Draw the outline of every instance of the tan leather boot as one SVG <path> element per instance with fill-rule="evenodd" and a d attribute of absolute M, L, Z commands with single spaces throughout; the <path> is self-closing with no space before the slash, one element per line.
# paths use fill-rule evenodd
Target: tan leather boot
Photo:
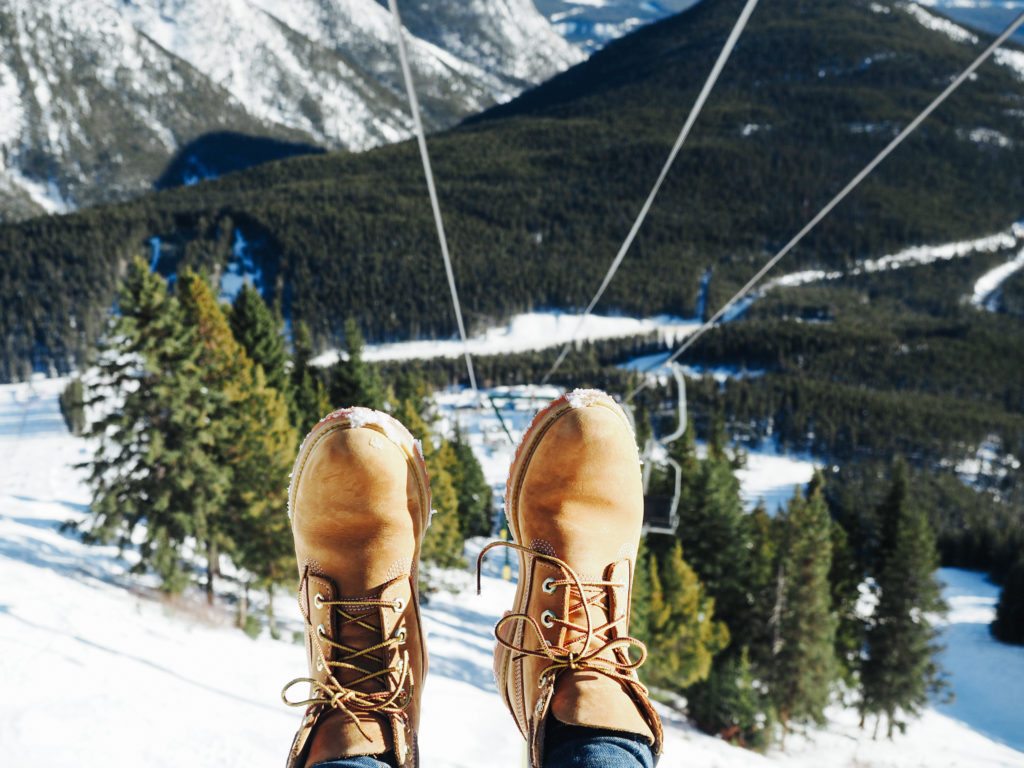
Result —
<path fill-rule="evenodd" d="M 606 393 L 578 390 L 554 401 L 537 415 L 517 451 L 506 489 L 506 514 L 516 543 L 496 542 L 488 547 L 509 546 L 519 551 L 520 567 L 515 606 L 497 625 L 495 668 L 498 689 L 528 744 L 531 767 L 542 766 L 546 722 L 551 716 L 566 724 L 640 735 L 660 754 L 662 746 L 662 724 L 635 672 L 647 654 L 641 643 L 628 636 L 633 572 L 642 528 L 643 498 L 640 462 L 631 426 L 622 410 Z"/>
<path fill-rule="evenodd" d="M 427 656 L 420 626 L 416 584 L 420 545 L 431 514 L 429 484 L 419 445 L 404 427 L 389 415 L 361 408 L 339 410 L 322 420 L 306 438 L 296 459 L 289 490 L 289 507 L 299 569 L 299 604 L 307 626 L 306 644 L 311 677 L 292 680 L 281 694 L 288 704 L 307 707 L 288 759 L 288 768 L 297 768 L 340 757 L 391 753 L 399 766 L 417 766 L 416 734 Z M 290 687 L 308 683 L 309 697 L 295 703 L 284 697 Z"/>

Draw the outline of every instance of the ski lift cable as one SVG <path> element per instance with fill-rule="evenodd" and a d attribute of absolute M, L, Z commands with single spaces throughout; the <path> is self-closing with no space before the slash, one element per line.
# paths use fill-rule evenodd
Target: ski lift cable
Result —
<path fill-rule="evenodd" d="M 424 131 L 418 99 L 416 95 L 403 33 L 403 28 L 396 0 L 387 0 L 394 24 L 400 61 L 406 92 L 429 194 L 434 219 L 452 302 L 462 346 L 470 384 L 475 396 L 479 395 L 473 362 L 462 313 L 446 235 Z"/>
<path fill-rule="evenodd" d="M 687 139 L 709 96 L 757 5 L 758 0 L 747 1 L 702 89 L 664 164 L 658 177 L 626 238 L 620 247 L 601 284 L 575 327 L 571 337 L 564 345 L 555 361 L 542 380 L 542 385 L 547 383 L 563 362 L 578 339 L 587 320 L 607 289 L 632 245 L 676 159 Z"/>
<path fill-rule="evenodd" d="M 664 363 L 652 363 L 642 373 L 648 373 L 661 365 L 673 363 L 690 348 L 708 331 L 739 301 L 749 293 L 779 261 L 787 255 L 893 152 L 944 102 L 1024 24 L 1024 13 L 1021 13 L 1005 30 L 908 125 L 810 221 L 738 291 L 721 308 L 682 343 Z M 642 391 L 651 385 L 651 379 L 647 378 L 627 395 L 626 402 L 630 402 Z"/>

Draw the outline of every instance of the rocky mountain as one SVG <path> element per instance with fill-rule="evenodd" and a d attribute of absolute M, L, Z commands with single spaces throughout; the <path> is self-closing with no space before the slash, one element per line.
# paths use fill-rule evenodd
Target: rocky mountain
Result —
<path fill-rule="evenodd" d="M 0 227 L 0 333 L 5 377 L 19 376 L 34 367 L 64 369 L 83 354 L 102 326 L 127 257 L 150 257 L 154 237 L 161 243 L 159 268 L 167 273 L 187 263 L 219 276 L 229 264 L 240 236 L 260 269 L 264 293 L 294 319 L 306 319 L 321 345 L 339 342 L 346 314 L 358 319 L 370 341 L 450 334 L 451 318 L 436 249 L 436 239 L 415 147 L 406 143 L 362 153 L 304 157 L 264 165 L 200 185 L 148 195 L 129 204 Z M 605 296 L 602 311 L 692 316 L 703 274 L 714 269 L 709 301 L 713 306 L 743 281 L 971 60 L 985 41 L 918 7 L 893 0 L 776 0 L 756 14 L 658 200 L 628 262 Z M 741 6 L 740 0 L 704 0 L 690 10 L 630 34 L 534 90 L 432 139 L 431 146 L 467 320 L 475 328 L 524 310 L 584 306 L 643 200 Z M 912 245 L 957 240 L 1002 230 L 1022 215 L 1024 137 L 1021 51 L 1005 50 L 949 102 L 788 260 L 795 268 L 837 269 Z"/>
<path fill-rule="evenodd" d="M 0 218 L 13 219 L 43 211 L 60 212 L 99 202 L 123 199 L 148 188 L 175 156 L 186 167 L 192 143 L 211 133 L 233 132 L 270 140 L 258 150 L 271 157 L 293 154 L 307 146 L 360 150 L 408 137 L 410 128 L 387 3 L 363 0 L 0 0 Z M 583 53 L 562 38 L 528 0 L 451 0 L 434 13 L 426 2 L 401 3 L 410 33 L 409 50 L 427 124 L 435 130 L 504 100 L 580 60 Z M 191 162 L 191 175 L 215 175 L 225 169 L 210 165 L 219 153 L 207 152 L 203 162 Z"/>

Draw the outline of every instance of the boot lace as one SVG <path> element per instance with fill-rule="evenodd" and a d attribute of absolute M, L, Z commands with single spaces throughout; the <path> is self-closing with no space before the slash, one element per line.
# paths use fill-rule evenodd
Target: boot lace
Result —
<path fill-rule="evenodd" d="M 405 650 L 395 665 L 384 666 L 389 650 L 404 644 L 406 636 L 404 625 L 392 636 L 380 642 L 361 649 L 331 640 L 321 623 L 312 634 L 317 670 L 328 672 L 326 683 L 311 677 L 296 678 L 285 685 L 281 693 L 282 699 L 286 705 L 294 707 L 322 706 L 337 709 L 355 724 L 364 737 L 369 738 L 362 726 L 357 714 L 399 714 L 407 708 L 411 699 L 405 689 L 405 682 L 410 679 L 409 653 Z M 341 621 L 341 626 L 353 624 L 370 631 L 380 633 L 382 628 L 367 620 L 366 608 L 389 608 L 398 613 L 404 610 L 405 601 L 359 600 L 324 600 L 318 595 L 318 604 L 335 609 Z M 300 701 L 289 700 L 287 694 L 292 687 L 302 683 L 311 685 L 311 697 Z M 364 692 L 354 687 L 374 680 L 383 687 L 380 692 Z M 356 678 L 343 685 L 335 675 L 340 669 L 355 672 Z M 324 646 L 340 652 L 338 660 L 329 660 Z"/>
<path fill-rule="evenodd" d="M 609 637 L 613 628 L 625 626 L 627 614 L 611 618 L 608 600 L 608 588 L 625 588 L 627 584 L 601 580 L 585 581 L 563 560 L 511 541 L 495 541 L 481 549 L 477 563 L 477 594 L 481 592 L 481 571 L 484 557 L 491 549 L 507 547 L 555 565 L 563 572 L 566 578 L 545 580 L 543 588 L 550 593 L 562 588 L 570 590 L 567 616 L 559 617 L 547 610 L 541 617 L 546 628 L 557 626 L 566 629 L 564 646 L 554 645 L 545 638 L 542 628 L 536 619 L 525 613 L 509 613 L 497 622 L 494 632 L 497 642 L 517 655 L 514 660 L 529 657 L 543 658 L 551 662 L 540 674 L 539 684 L 552 684 L 558 675 L 566 671 L 587 670 L 639 686 L 646 693 L 646 688 L 639 683 L 634 673 L 647 659 L 647 647 L 640 641 L 629 636 Z M 502 627 L 513 623 L 522 623 L 532 630 L 539 644 L 537 649 L 507 641 L 502 637 Z M 610 618 L 606 623 L 595 626 L 590 614 L 590 607 L 600 608 Z M 575 612 L 583 612 L 584 624 L 570 620 Z M 636 648 L 639 652 L 637 659 L 630 660 L 628 650 Z"/>

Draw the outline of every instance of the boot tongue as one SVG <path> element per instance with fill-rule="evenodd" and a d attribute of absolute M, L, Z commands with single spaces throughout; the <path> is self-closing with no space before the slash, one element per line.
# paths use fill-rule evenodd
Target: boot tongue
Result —
<path fill-rule="evenodd" d="M 339 710 L 326 713 L 317 726 L 306 765 L 342 757 L 382 754 L 393 749 L 391 729 L 384 714 L 361 711 L 353 706 L 348 712 Z M 344 606 L 344 612 L 355 620 L 350 621 L 339 611 L 333 620 L 338 643 L 357 651 L 377 645 L 392 635 L 401 618 L 400 612 L 374 605 L 363 609 L 353 606 Z M 366 694 L 376 694 L 391 690 L 395 678 L 382 676 L 356 682 L 368 674 L 397 664 L 398 649 L 386 648 L 362 655 L 346 662 L 367 671 L 342 667 L 332 667 L 333 676 L 346 689 Z M 376 592 L 358 597 L 338 598 L 356 604 L 363 600 L 393 601 L 400 598 L 407 606 L 411 597 L 407 577 L 394 579 Z M 332 659 L 339 661 L 351 655 L 336 649 Z"/>
<path fill-rule="evenodd" d="M 558 677 L 551 705 L 551 713 L 559 721 L 568 725 L 602 729 L 639 735 L 653 744 L 655 739 L 652 730 L 640 713 L 638 708 L 621 684 L 604 675 L 587 670 L 565 672 Z"/>
<path fill-rule="evenodd" d="M 569 670 L 558 676 L 550 710 L 555 718 L 565 724 L 636 734 L 654 743 L 654 734 L 633 699 L 621 683 L 603 674 L 590 670 Z M 603 588 L 604 601 L 597 602 L 598 587 L 584 587 L 584 600 L 590 598 L 592 602 L 571 612 L 568 620 L 579 626 L 586 626 L 585 610 L 589 612 L 593 634 L 589 646 L 583 647 L 586 634 L 568 630 L 565 637 L 566 647 L 577 653 L 588 653 L 598 649 L 613 639 L 628 635 L 624 620 L 601 634 L 595 631 L 625 612 L 622 602 L 626 597 L 630 575 L 628 562 L 621 561 L 607 566 L 598 576 L 580 575 L 580 582 L 601 581 L 623 584 Z M 611 662 L 617 662 L 614 650 L 607 650 L 598 657 Z M 570 591 L 570 605 L 577 604 L 575 588 Z"/>
<path fill-rule="evenodd" d="M 391 749 L 390 739 L 385 733 L 383 716 L 376 716 L 363 713 L 355 713 L 358 723 L 354 722 L 350 716 L 340 711 L 333 711 L 323 716 L 317 726 L 312 741 L 306 765 L 312 766 L 318 763 L 345 757 L 383 754 Z"/>

